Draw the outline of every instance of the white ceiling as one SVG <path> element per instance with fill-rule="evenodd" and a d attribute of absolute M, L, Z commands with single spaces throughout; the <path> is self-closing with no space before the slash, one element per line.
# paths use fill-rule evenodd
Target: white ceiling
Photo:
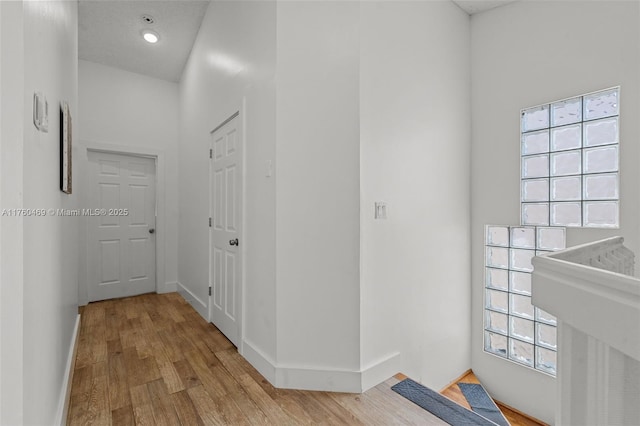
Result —
<path fill-rule="evenodd" d="M 456 4 L 470 15 L 481 12 L 510 3 L 514 2 L 519 0 L 452 0 Z"/>
<path fill-rule="evenodd" d="M 208 6 L 209 0 L 79 0 L 79 58 L 90 61 L 178 83 Z M 470 15 L 497 7 L 518 0 L 452 0 Z M 151 29 L 160 35 L 160 41 L 152 46 L 141 38 L 142 29 Z M 155 24 L 145 24 L 141 18 L 144 14 L 151 15 L 155 20 Z"/>
<path fill-rule="evenodd" d="M 79 0 L 79 31 L 78 36 L 79 58 L 162 79 L 175 82 L 179 81 L 182 71 L 190 53 L 209 1 L 189 0 L 160 0 L 150 1 L 128 0 Z M 153 45 L 144 41 L 141 35 L 142 29 L 151 29 L 160 35 L 160 41 Z M 145 14 L 151 15 L 155 20 L 155 24 L 146 24 L 140 18 Z"/>

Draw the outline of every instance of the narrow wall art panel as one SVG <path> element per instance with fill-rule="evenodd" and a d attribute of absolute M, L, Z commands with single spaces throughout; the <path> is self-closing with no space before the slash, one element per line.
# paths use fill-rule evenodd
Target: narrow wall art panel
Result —
<path fill-rule="evenodd" d="M 61 103 L 60 142 L 60 187 L 61 191 L 67 194 L 72 194 L 72 120 L 68 103 L 63 101 Z"/>

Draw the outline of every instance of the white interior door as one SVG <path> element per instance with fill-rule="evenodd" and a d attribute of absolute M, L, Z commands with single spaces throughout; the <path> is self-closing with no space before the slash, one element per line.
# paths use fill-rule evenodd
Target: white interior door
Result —
<path fill-rule="evenodd" d="M 89 208 L 83 212 L 83 216 L 89 216 L 87 233 L 88 243 L 87 261 L 88 291 L 89 301 L 117 298 L 156 291 L 156 259 L 155 234 L 156 178 L 155 159 L 142 157 L 90 151 L 88 155 L 90 178 L 89 192 L 87 198 Z"/>
<path fill-rule="evenodd" d="M 240 334 L 241 306 L 240 302 L 242 262 L 241 238 L 242 216 L 242 146 L 240 134 L 239 117 L 236 115 L 212 132 L 210 162 L 210 209 L 211 214 L 210 241 L 210 286 L 209 309 L 210 321 L 227 336 L 229 340 L 237 346 Z"/>

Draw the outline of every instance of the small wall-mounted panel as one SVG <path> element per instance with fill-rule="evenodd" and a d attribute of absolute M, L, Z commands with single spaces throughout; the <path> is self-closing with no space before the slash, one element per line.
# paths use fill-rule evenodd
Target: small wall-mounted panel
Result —
<path fill-rule="evenodd" d="M 48 103 L 44 95 L 40 92 L 34 93 L 33 110 L 33 119 L 35 127 L 40 131 L 47 133 L 48 131 Z"/>
<path fill-rule="evenodd" d="M 387 208 L 386 203 L 382 202 L 375 202 L 375 207 L 374 218 L 377 219 L 387 219 Z"/>

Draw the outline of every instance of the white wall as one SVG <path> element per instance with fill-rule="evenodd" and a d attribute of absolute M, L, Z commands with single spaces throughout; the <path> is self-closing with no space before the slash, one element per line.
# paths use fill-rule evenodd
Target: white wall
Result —
<path fill-rule="evenodd" d="M 0 26 L 1 47 L 2 57 L 0 67 L 0 203 L 3 208 L 20 208 L 23 204 L 23 178 L 24 84 L 24 38 L 22 2 L 0 2 L 1 17 Z M 1 344 L 0 363 L 0 424 L 22 424 L 23 420 L 23 296 L 24 292 L 23 277 L 23 219 L 19 217 L 0 217 L 0 313 L 0 340 Z"/>
<path fill-rule="evenodd" d="M 2 220 L 0 217 L 0 266 L 2 261 Z M 2 68 L 2 55 L 0 55 L 0 95 L 3 95 L 2 88 Z M 2 420 L 2 404 L 3 400 L 2 391 L 2 386 L 0 383 L 0 421 Z M 0 167 L 2 164 L 2 144 L 3 136 L 0 130 Z M 3 129 L 2 103 L 0 100 L 0 129 Z M 4 319 L 2 316 L 2 291 L 0 290 L 0 319 Z M 2 330 L 0 327 L 0 357 L 2 354 L 2 345 L 3 341 L 2 336 Z M 2 364 L 0 361 L 0 382 L 1 384 L 3 379 L 2 368 Z M 0 288 L 1 288 L 4 281 L 1 274 L 2 270 L 0 268 Z M 2 24 L 2 8 L 0 5 L 0 27 Z M 2 32 L 0 28 L 0 52 L 2 45 Z M 2 204 L 2 190 L 0 186 L 0 207 Z M 0 174 L 2 169 L 0 168 Z"/>
<path fill-rule="evenodd" d="M 244 353 L 247 358 L 277 386 L 338 390 L 367 388 L 401 370 L 438 388 L 469 368 L 469 79 L 469 17 L 448 1 L 419 3 L 287 2 L 211 2 L 181 81 L 180 203 L 182 207 L 179 228 L 179 282 L 182 290 L 206 316 L 208 277 L 208 161 L 209 131 L 236 110 L 244 98 L 246 109 L 246 208 Z M 382 223 L 370 220 L 372 204 L 381 197 L 390 202 L 390 219 Z M 266 161 L 273 161 L 275 176 L 266 178 Z"/>
<path fill-rule="evenodd" d="M 261 357 L 271 360 L 276 359 L 275 225 L 275 176 L 266 177 L 267 161 L 275 162 L 275 32 L 276 6 L 274 2 L 214 2 L 210 4 L 180 83 L 180 137 L 179 166 L 180 170 L 179 279 L 180 287 L 205 316 L 207 311 L 209 278 L 209 226 L 209 186 L 208 182 L 210 131 L 239 109 L 244 100 L 245 107 L 245 213 L 243 250 L 245 266 L 244 277 L 245 285 L 244 300 L 245 312 L 251 312 L 244 319 L 244 345 Z"/>
<path fill-rule="evenodd" d="M 290 369 L 326 370 L 327 387 L 333 381 L 336 387 L 339 379 L 333 375 L 335 371 L 359 371 L 360 334 L 359 325 L 359 193 L 360 189 L 359 144 L 359 4 L 352 2 L 283 2 L 278 4 L 277 99 L 277 295 L 278 363 Z M 285 386 L 299 386 L 291 376 Z"/>
<path fill-rule="evenodd" d="M 70 352 L 74 328 L 77 319 L 78 283 L 78 268 L 77 223 L 74 219 L 48 216 L 44 217 L 28 217 L 24 218 L 23 253 L 24 280 L 12 285 L 23 285 L 23 395 L 24 407 L 23 424 L 52 424 L 57 415 L 64 392 L 65 369 Z M 24 127 L 23 188 L 23 207 L 28 208 L 59 208 L 72 209 L 77 206 L 77 195 L 66 195 L 59 190 L 60 157 L 59 150 L 60 139 L 59 106 L 61 101 L 69 101 L 72 116 L 76 117 L 78 112 L 77 91 L 77 3 L 65 1 L 24 1 L 24 95 L 23 122 Z M 32 123 L 32 99 L 34 91 L 40 91 L 47 97 L 49 104 L 49 133 L 39 132 Z"/>
<path fill-rule="evenodd" d="M 472 17 L 472 312 L 472 368 L 491 394 L 500 400 L 547 422 L 554 421 L 555 379 L 483 353 L 482 331 L 484 239 L 484 224 L 519 224 L 519 110 L 523 108 L 617 85 L 621 86 L 620 146 L 621 152 L 621 227 L 617 231 L 568 229 L 568 246 L 613 235 L 624 235 L 628 247 L 640 254 L 640 194 L 638 189 L 640 153 L 638 142 L 640 138 L 640 4 L 636 2 L 597 1 L 543 2 L 517 2 Z"/>
<path fill-rule="evenodd" d="M 470 301 L 469 292 L 470 232 L 469 228 L 470 194 L 470 121 L 469 16 L 452 3 L 447 1 L 423 2 L 362 2 L 360 111 L 361 119 L 361 186 L 362 272 L 361 295 L 362 363 L 365 368 L 397 352 L 401 354 L 398 370 L 438 390 L 470 367 Z M 374 221 L 374 204 L 377 200 L 386 202 L 388 219 Z"/>
<path fill-rule="evenodd" d="M 80 115 L 76 139 L 79 143 L 77 161 L 82 174 L 87 173 L 87 147 L 97 147 L 159 156 L 158 166 L 163 168 L 163 174 L 158 174 L 158 194 L 157 253 L 158 287 L 159 292 L 176 291 L 178 255 L 178 223 L 179 207 L 178 184 L 178 125 L 179 119 L 178 84 L 129 72 L 80 59 L 78 88 Z M 81 250 L 80 269 L 81 282 L 86 283 L 86 250 Z M 80 302 L 85 305 L 88 301 L 86 285 L 80 285 Z M 87 218 L 81 218 L 83 225 L 80 238 L 84 245 Z M 85 180 L 79 180 L 77 189 L 80 194 L 86 193 Z M 84 199 L 80 199 L 84 207 L 91 208 Z"/>

